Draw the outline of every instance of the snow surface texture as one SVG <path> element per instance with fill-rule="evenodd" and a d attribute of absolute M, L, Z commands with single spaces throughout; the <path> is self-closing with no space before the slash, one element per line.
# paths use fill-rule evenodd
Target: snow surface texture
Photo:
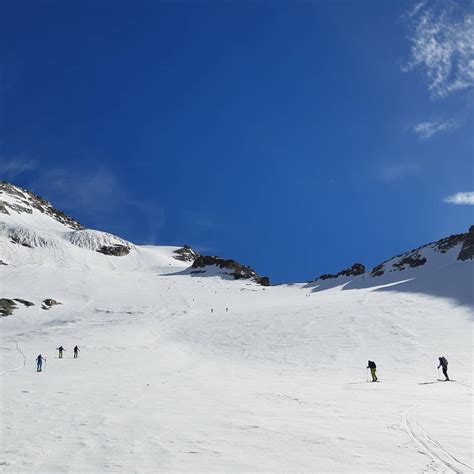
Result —
<path fill-rule="evenodd" d="M 23 298 L 36 304 L 28 308 L 20 304 L 12 315 L 1 319 L 1 437 L 0 470 L 7 472 L 301 471 L 322 472 L 473 472 L 473 352 L 472 325 L 474 317 L 468 294 L 472 293 L 472 261 L 456 262 L 457 248 L 435 255 L 433 264 L 372 278 L 367 276 L 265 288 L 247 281 L 234 281 L 215 276 L 191 275 L 184 271 L 190 264 L 173 259 L 174 248 L 133 246 L 129 254 L 118 258 L 96 252 L 97 245 L 125 242 L 108 234 L 86 230 L 72 238 L 74 230 L 39 212 L 1 215 L 0 258 L 8 265 L 0 267 L 0 298 Z M 438 359 L 443 354 L 449 361 L 449 374 L 456 382 L 439 382 Z M 367 383 L 367 359 L 376 361 L 380 383 Z M 31 247 L 11 242 L 10 229 L 21 229 Z M 39 308 L 44 298 L 53 298 L 63 303 L 46 311 Z M 35 372 L 35 358 L 40 353 L 47 358 L 43 373 Z M 59 361 L 55 347 L 65 346 L 65 358 Z M 77 344 L 81 350 L 78 360 L 72 358 L 72 348 Z"/>

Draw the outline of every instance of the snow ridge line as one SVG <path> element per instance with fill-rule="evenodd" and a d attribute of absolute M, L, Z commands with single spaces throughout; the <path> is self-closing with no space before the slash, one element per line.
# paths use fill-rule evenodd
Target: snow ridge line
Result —
<path fill-rule="evenodd" d="M 457 474 L 463 474 L 466 472 L 473 472 L 472 468 L 459 460 L 440 445 L 440 443 L 431 437 L 422 426 L 419 421 L 416 414 L 419 405 L 415 405 L 406 410 L 404 414 L 404 419 L 407 432 L 414 441 L 427 451 L 427 453 L 434 461 L 443 465 L 450 470 Z"/>
<path fill-rule="evenodd" d="M 9 337 L 10 340 L 15 344 L 15 348 L 17 352 L 21 355 L 22 359 L 22 364 L 18 367 L 14 369 L 9 370 L 5 370 L 1 372 L 0 371 L 0 375 L 4 375 L 4 374 L 18 371 L 25 367 L 26 363 L 26 357 L 25 355 L 20 348 L 18 343 L 13 337 Z"/>

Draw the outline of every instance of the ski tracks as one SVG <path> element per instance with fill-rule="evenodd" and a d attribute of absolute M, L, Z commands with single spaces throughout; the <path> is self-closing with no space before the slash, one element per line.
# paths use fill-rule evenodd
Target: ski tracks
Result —
<path fill-rule="evenodd" d="M 474 472 L 472 468 L 461 461 L 444 448 L 441 445 L 437 440 L 433 439 L 427 431 L 422 426 L 417 416 L 417 410 L 420 405 L 414 405 L 406 410 L 404 413 L 404 420 L 405 430 L 416 443 L 438 464 L 452 472 L 460 474 Z"/>
<path fill-rule="evenodd" d="M 21 364 L 17 368 L 5 370 L 1 372 L 0 371 L 0 375 L 3 375 L 7 373 L 14 372 L 21 370 L 26 364 L 26 359 L 25 355 L 20 348 L 18 343 L 13 337 L 9 337 L 9 339 L 13 342 L 15 346 L 15 350 L 20 354 L 21 358 Z"/>

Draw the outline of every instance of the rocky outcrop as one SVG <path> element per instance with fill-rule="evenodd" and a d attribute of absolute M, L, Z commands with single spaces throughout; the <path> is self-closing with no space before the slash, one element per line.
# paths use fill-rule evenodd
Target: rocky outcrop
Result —
<path fill-rule="evenodd" d="M 20 298 L 14 298 L 15 301 L 20 303 L 27 307 L 34 306 L 34 303 Z"/>
<path fill-rule="evenodd" d="M 114 256 L 124 256 L 130 253 L 130 249 L 128 246 L 119 244 L 114 244 L 116 245 L 108 246 L 103 246 L 98 249 L 96 251 L 105 255 Z"/>
<path fill-rule="evenodd" d="M 427 261 L 428 260 L 424 257 L 420 257 L 422 256 L 417 252 L 414 253 L 409 255 L 401 259 L 400 261 L 393 264 L 393 267 L 397 268 L 398 270 L 402 270 L 408 267 L 411 268 L 416 268 L 416 267 L 424 265 Z"/>
<path fill-rule="evenodd" d="M 27 307 L 34 306 L 34 303 L 20 298 L 8 299 L 10 298 L 0 298 L 0 317 L 4 317 L 12 315 L 14 310 L 18 309 L 17 302 Z"/>
<path fill-rule="evenodd" d="M 54 208 L 50 202 L 22 188 L 13 185 L 4 181 L 0 181 L 0 212 L 8 215 L 12 213 L 24 213 L 31 214 L 36 210 L 53 218 L 57 221 L 73 229 L 79 230 L 85 228 L 84 226 L 58 209 Z M 15 197 L 15 202 L 13 203 L 2 199 L 2 194 L 6 194 Z"/>
<path fill-rule="evenodd" d="M 52 307 L 58 305 L 62 305 L 62 303 L 50 298 L 43 300 L 41 308 L 44 310 L 48 310 Z"/>
<path fill-rule="evenodd" d="M 270 286 L 270 281 L 268 277 L 263 277 L 257 274 L 251 267 L 243 265 L 235 261 L 214 256 L 204 256 L 200 255 L 193 263 L 191 273 L 205 273 L 205 267 L 216 267 L 225 270 L 225 273 L 232 276 L 235 280 L 244 279 L 249 279 L 263 286 Z"/>
<path fill-rule="evenodd" d="M 13 312 L 17 307 L 15 301 L 11 299 L 5 298 L 0 298 L 0 316 L 3 317 L 9 316 L 13 314 Z"/>
<path fill-rule="evenodd" d="M 318 277 L 317 280 L 324 280 L 331 279 L 343 276 L 347 277 L 360 275 L 364 273 L 365 273 L 365 268 L 364 264 L 356 263 L 351 266 L 351 267 L 341 271 L 339 273 L 335 274 L 324 274 Z"/>
<path fill-rule="evenodd" d="M 455 234 L 402 254 L 396 256 L 376 266 L 370 272 L 370 276 L 375 277 L 381 276 L 387 273 L 397 271 L 402 271 L 409 268 L 415 268 L 423 266 L 429 261 L 430 255 L 429 251 L 432 251 L 444 254 L 458 246 L 462 246 L 457 256 L 457 260 L 462 261 L 474 258 L 474 226 L 470 226 L 468 233 Z"/>
<path fill-rule="evenodd" d="M 463 242 L 463 245 L 461 249 L 457 259 L 461 261 L 465 261 L 470 259 L 474 259 L 474 224 L 469 229 L 469 233 L 465 234 L 465 238 Z"/>
<path fill-rule="evenodd" d="M 197 251 L 193 250 L 189 245 L 184 245 L 183 247 L 174 251 L 174 253 L 177 255 L 173 257 L 177 260 L 185 262 L 194 262 L 200 255 Z"/>

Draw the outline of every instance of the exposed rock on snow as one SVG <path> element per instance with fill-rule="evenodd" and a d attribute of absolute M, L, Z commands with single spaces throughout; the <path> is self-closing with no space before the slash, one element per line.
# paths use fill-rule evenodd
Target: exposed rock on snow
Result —
<path fill-rule="evenodd" d="M 34 306 L 34 303 L 20 298 L 14 298 L 15 301 L 20 303 L 27 307 Z"/>
<path fill-rule="evenodd" d="M 103 246 L 96 251 L 105 255 L 116 256 L 124 256 L 130 253 L 130 247 L 129 247 L 125 245 L 116 244 L 112 246 Z"/>
<path fill-rule="evenodd" d="M 178 249 L 173 252 L 177 254 L 174 258 L 181 261 L 186 262 L 194 262 L 200 255 L 197 251 L 193 250 L 189 245 L 184 245 L 183 247 Z"/>
<path fill-rule="evenodd" d="M 0 181 L 0 212 L 8 215 L 12 213 L 23 213 L 32 214 L 34 209 L 53 218 L 58 222 L 68 227 L 75 229 L 83 229 L 84 227 L 78 222 L 61 211 L 54 208 L 50 202 L 26 190 L 3 181 Z M 14 202 L 2 200 L 2 194 L 8 195 L 14 198 Z"/>
<path fill-rule="evenodd" d="M 223 269 L 225 274 L 230 275 L 236 280 L 243 279 L 250 279 L 263 286 L 270 286 L 270 281 L 268 277 L 263 277 L 257 274 L 251 267 L 243 265 L 235 261 L 214 256 L 204 256 L 200 255 L 194 262 L 192 266 L 193 269 L 200 269 L 190 272 L 193 273 L 205 273 L 208 271 L 208 267 L 213 267 Z"/>
<path fill-rule="evenodd" d="M 364 265 L 359 263 L 354 263 L 351 267 L 341 271 L 339 273 L 335 274 L 324 274 L 317 278 L 317 280 L 324 280 L 336 278 L 340 276 L 356 276 L 365 273 L 365 267 Z"/>
<path fill-rule="evenodd" d="M 469 228 L 469 232 L 465 236 L 462 248 L 458 256 L 458 260 L 463 261 L 474 258 L 474 225 Z"/>
<path fill-rule="evenodd" d="M 56 305 L 62 305 L 62 303 L 50 298 L 43 300 L 42 309 L 48 309 Z"/>
<path fill-rule="evenodd" d="M 13 310 L 17 308 L 15 301 L 11 299 L 4 298 L 0 298 L 0 316 L 4 317 L 9 316 L 13 314 Z"/>
<path fill-rule="evenodd" d="M 381 276 L 388 272 L 401 271 L 411 268 L 421 267 L 428 263 L 436 257 L 436 254 L 446 254 L 453 249 L 455 253 L 460 246 L 460 250 L 455 259 L 462 261 L 474 258 L 474 226 L 471 226 L 467 233 L 455 234 L 396 256 L 376 266 L 370 271 L 370 275 L 374 277 Z"/>

